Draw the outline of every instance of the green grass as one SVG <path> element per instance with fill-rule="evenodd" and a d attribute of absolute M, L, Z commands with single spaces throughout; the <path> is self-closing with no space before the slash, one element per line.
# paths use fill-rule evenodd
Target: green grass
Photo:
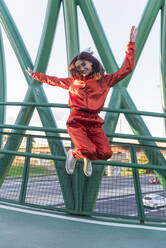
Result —
<path fill-rule="evenodd" d="M 47 175 L 48 173 L 48 171 L 45 167 L 41 166 L 31 166 L 30 169 L 29 173 L 31 177 L 32 176 L 36 174 L 38 175 L 40 174 L 44 175 L 42 174 Z"/>
<path fill-rule="evenodd" d="M 9 171 L 8 173 L 8 177 L 21 177 L 23 173 L 23 168 L 25 167 L 21 166 L 12 166 Z"/>
<path fill-rule="evenodd" d="M 48 171 L 45 167 L 41 166 L 30 166 L 29 175 L 29 176 L 40 175 L 47 175 L 48 173 Z M 17 166 L 12 166 L 9 171 L 8 176 L 9 177 L 22 177 L 23 173 L 24 167 L 23 165 L 15 165 Z"/>

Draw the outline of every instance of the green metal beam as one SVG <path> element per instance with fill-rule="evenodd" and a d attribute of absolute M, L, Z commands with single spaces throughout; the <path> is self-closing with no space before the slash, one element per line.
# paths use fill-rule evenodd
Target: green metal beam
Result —
<path fill-rule="evenodd" d="M 141 184 L 140 185 L 139 174 L 138 169 L 134 168 L 132 168 L 134 184 L 135 192 L 135 196 L 137 205 L 138 215 L 141 222 L 142 224 L 144 221 L 145 217 L 144 213 L 144 209 L 142 199 Z M 130 145 L 130 149 L 131 159 L 132 163 L 137 163 L 137 161 L 136 148 L 134 146 Z"/>
<path fill-rule="evenodd" d="M 0 184 L 1 186 L 9 170 L 11 165 L 14 158 L 14 157 L 3 154 L 0 154 Z M 28 107 L 22 107 L 22 111 L 20 115 L 17 118 L 15 122 L 17 125 L 17 123 L 21 125 L 28 125 L 32 116 L 34 108 L 32 107 L 26 108 Z M 9 138 L 4 148 L 4 149 L 16 151 L 19 147 L 21 143 L 22 139 L 21 135 L 13 138 Z M 22 134 L 20 133 L 24 134 L 25 132 L 25 130 L 14 130 L 13 133 L 18 134 L 16 133 Z M 28 101 L 29 100 L 32 95 L 31 91 L 29 90 L 27 94 Z M 25 108 L 25 112 L 24 110 Z"/>
<path fill-rule="evenodd" d="M 4 52 L 3 41 L 1 32 L 1 28 L 0 31 L 0 101 L 1 101 L 5 102 L 6 100 L 6 74 L 5 57 Z M 2 105 L 4 106 L 0 106 L 0 124 L 4 124 L 5 120 L 6 110 L 6 106 Z M 0 146 L 1 148 L 3 138 L 1 135 L 0 140 Z M 1 131 L 3 130 L 1 129 L 0 129 Z"/>
<path fill-rule="evenodd" d="M 166 113 L 166 60 L 165 56 L 166 52 L 166 20 L 166 4 L 164 0 L 164 3 L 161 14 L 161 54 L 160 58 L 161 68 L 161 86 L 162 102 L 163 112 Z M 165 134 L 166 132 L 166 118 L 165 120 Z"/>
<path fill-rule="evenodd" d="M 118 70 L 118 66 L 116 62 L 109 44 L 104 32 L 98 16 L 97 13 L 97 12 L 93 3 L 91 0 L 79 0 L 78 2 L 85 19 L 92 37 L 102 61 L 108 73 L 111 73 Z"/>
<path fill-rule="evenodd" d="M 147 3 L 140 22 L 138 26 L 138 33 L 136 41 L 136 48 L 135 65 L 136 65 L 142 52 L 146 41 L 148 37 L 154 23 L 159 12 L 162 7 L 163 3 L 163 0 L 157 0 L 159 1 L 153 0 L 149 0 Z M 131 74 L 120 82 L 120 86 L 125 87 L 127 87 L 131 78 L 133 73 L 131 73 Z"/>
<path fill-rule="evenodd" d="M 78 27 L 77 6 L 77 1 L 75 0 L 63 0 L 63 8 L 64 20 L 66 43 L 68 65 L 72 59 L 79 53 L 79 42 Z M 80 165 L 77 163 L 76 169 L 71 177 L 71 181 L 74 201 L 74 210 L 78 212 L 82 212 L 82 200 L 83 202 L 82 194 L 84 182 L 84 175 L 80 173 Z"/>
<path fill-rule="evenodd" d="M 67 58 L 68 64 L 70 63 L 74 56 L 75 57 L 79 52 L 79 44 L 78 25 L 78 21 L 76 5 L 77 5 L 76 0 L 63 0 L 63 8 L 64 20 L 65 32 L 66 42 Z"/>
<path fill-rule="evenodd" d="M 136 63 L 137 63 L 149 34 L 156 17 L 163 3 L 163 0 L 160 0 L 156 2 L 156 0 L 149 0 L 146 6 L 140 22 L 138 28 L 138 33 L 136 43 Z M 119 116 L 119 114 L 117 114 L 111 115 L 110 113 L 106 113 L 105 120 L 105 124 L 104 128 L 106 132 L 111 132 L 115 131 Z M 121 106 L 121 99 L 116 100 L 116 97 L 120 98 L 120 92 L 115 92 L 116 89 L 116 91 L 118 90 L 114 87 L 108 106 L 110 107 L 119 109 Z M 118 84 L 118 89 L 121 87 L 127 87 L 132 76 L 132 73 L 120 82 Z"/>
<path fill-rule="evenodd" d="M 33 68 L 33 66 L 23 41 L 11 16 L 3 0 L 0 5 L 0 19 L 4 28 L 6 32 L 20 64 L 29 85 L 31 85 L 31 89 L 27 93 L 25 97 L 24 101 L 28 102 L 31 101 L 31 102 L 35 101 L 39 103 L 48 103 L 47 98 L 42 87 L 40 82 L 35 82 L 29 77 L 26 71 L 27 67 Z M 54 35 L 52 34 L 53 30 L 55 32 L 61 0 L 56 1 L 50 0 L 48 2 L 47 9 L 44 28 L 42 34 L 41 41 L 37 56 L 36 63 L 34 67 L 36 69 L 46 69 L 48 63 L 48 59 L 50 54 Z M 44 127 L 45 126 L 56 127 L 56 123 L 53 115 L 50 109 L 39 107 L 37 109 L 41 120 Z M 15 124 L 24 124 L 28 125 L 34 111 L 34 107 L 23 107 L 20 111 Z M 7 174 L 13 160 L 4 155 L 0 162 L 0 176 L 1 174 L 0 183 L 2 184 L 6 174 Z M 60 183 L 64 186 L 64 173 L 66 178 L 65 186 L 69 189 L 71 184 L 68 175 L 66 175 L 64 165 L 60 162 L 56 164 L 57 172 L 59 176 Z M 64 154 L 64 149 L 60 141 L 54 140 L 53 142 L 49 143 L 51 151 L 54 155 L 54 153 Z M 21 142 L 21 138 L 19 138 L 13 142 L 11 137 L 5 146 L 7 150 L 10 147 L 17 150 Z M 63 193 L 64 193 L 66 197 L 64 201 L 71 206 L 72 198 L 72 193 L 67 195 L 62 185 Z M 46 48 L 47 54 L 44 52 Z M 49 29 L 51 25 L 52 29 Z M 50 133 L 47 135 L 51 135 Z M 53 134 L 56 136 L 57 134 Z M 52 37 L 52 39 L 49 38 Z"/>
<path fill-rule="evenodd" d="M 132 116 L 128 114 L 125 114 L 125 116 L 134 134 L 139 135 L 145 135 L 151 137 L 151 135 L 143 120 L 140 116 L 136 115 Z M 147 157 L 149 161 L 153 164 L 163 165 L 165 166 L 166 165 L 166 161 L 160 150 L 156 149 L 154 149 L 152 153 L 151 149 L 147 148 L 143 147 L 145 148 L 141 148 L 144 150 Z M 136 111 L 136 108 L 129 95 L 127 92 L 127 90 L 123 88 L 122 90 L 121 88 L 122 96 L 122 106 L 126 109 L 130 109 Z M 166 173 L 161 171 L 158 175 L 160 181 L 164 189 L 166 189 L 165 187 L 166 185 Z M 157 144 L 154 142 L 153 141 L 139 140 L 139 142 L 140 144 L 152 146 L 157 148 Z"/>
<path fill-rule="evenodd" d="M 95 160 L 94 163 L 94 165 L 97 165 L 97 167 L 101 165 L 106 166 L 111 165 L 109 166 L 125 167 L 141 169 L 159 170 L 166 171 L 166 166 L 155 164 L 150 165 L 146 164 L 139 164 L 131 162 L 123 162 L 99 160 Z M 21 152 L 9 150 L 0 149 L 0 153 L 5 154 L 12 155 L 23 156 L 33 158 L 47 159 L 50 160 L 65 161 L 66 159 L 66 157 L 65 156 L 51 155 L 35 153 L 23 152 Z M 134 144 L 129 144 L 132 145 Z M 86 179 L 88 179 L 87 177 Z M 139 146 L 140 148 L 140 145 Z"/>

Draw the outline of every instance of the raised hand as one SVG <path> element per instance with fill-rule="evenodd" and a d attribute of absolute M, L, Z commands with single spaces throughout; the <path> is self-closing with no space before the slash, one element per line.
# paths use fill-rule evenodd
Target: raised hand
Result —
<path fill-rule="evenodd" d="M 32 71 L 28 66 L 27 70 L 26 70 L 29 75 L 32 76 Z"/>
<path fill-rule="evenodd" d="M 136 40 L 137 32 L 138 34 L 136 27 L 134 26 L 132 26 L 130 33 L 130 42 L 135 42 Z"/>

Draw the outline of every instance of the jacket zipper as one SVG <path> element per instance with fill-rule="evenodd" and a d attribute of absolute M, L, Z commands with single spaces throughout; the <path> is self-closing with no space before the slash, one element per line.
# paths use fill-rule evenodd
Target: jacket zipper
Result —
<path fill-rule="evenodd" d="M 86 99 L 86 103 L 88 109 L 88 92 L 86 87 L 85 85 L 85 89 Z"/>

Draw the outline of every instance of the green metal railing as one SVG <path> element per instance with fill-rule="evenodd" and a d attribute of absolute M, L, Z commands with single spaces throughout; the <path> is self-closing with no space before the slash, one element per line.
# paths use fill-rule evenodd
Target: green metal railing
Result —
<path fill-rule="evenodd" d="M 148 221 L 153 221 L 165 223 L 166 216 L 159 213 L 157 218 L 152 215 L 147 215 L 142 199 L 145 193 L 159 193 L 166 197 L 165 192 L 166 185 L 164 180 L 160 182 L 160 190 L 157 189 L 158 185 L 154 185 L 154 187 L 150 187 L 148 181 L 152 176 L 166 174 L 166 164 L 158 164 L 158 158 L 156 158 L 160 154 L 164 159 L 166 147 L 158 147 L 155 142 L 166 142 L 166 138 L 156 137 L 149 137 L 145 135 L 111 134 L 107 134 L 112 146 L 116 147 L 127 148 L 126 153 L 129 157 L 128 162 L 122 158 L 112 159 L 109 161 L 93 161 L 93 175 L 89 178 L 85 177 L 82 169 L 83 165 L 81 160 L 77 162 L 76 170 L 72 176 L 67 175 L 65 171 L 65 163 L 66 157 L 60 154 L 54 154 L 50 148 L 50 144 L 57 143 L 56 149 L 57 151 L 61 145 L 65 151 L 64 142 L 71 139 L 66 136 L 67 132 L 66 129 L 27 126 L 23 125 L 14 125 L 0 124 L 1 131 L 0 134 L 2 141 L 6 136 L 6 140 L 1 147 L 0 151 L 1 163 L 3 162 L 3 157 L 8 157 L 12 164 L 6 174 L 0 173 L 1 180 L 0 199 L 3 201 L 13 202 L 18 204 L 31 206 L 82 215 L 99 216 L 104 217 L 133 220 L 137 220 L 141 223 Z M 130 212 L 136 211 L 135 215 L 127 212 L 127 207 L 123 206 L 123 212 L 120 207 L 118 212 L 114 211 L 118 208 L 118 198 L 122 203 L 131 196 L 134 203 L 133 207 Z M 21 140 L 26 139 L 24 146 L 24 150 L 20 150 L 21 146 L 16 149 L 9 149 L 8 140 L 14 141 L 19 139 Z M 153 142 L 153 145 L 118 142 L 111 141 L 113 137 L 121 139 Z M 146 112 L 141 111 L 136 114 L 165 118 L 165 114 Z M 46 143 L 45 148 L 47 151 L 40 150 L 34 152 L 33 142 L 36 139 L 38 143 L 34 147 L 40 147 L 40 141 Z M 107 167 L 115 171 L 121 170 L 120 175 L 107 175 L 103 174 Z M 105 107 L 104 111 L 116 112 L 120 111 L 132 115 L 136 112 L 127 110 L 116 110 Z M 1 102 L 0 105 L 16 106 L 23 105 L 30 105 L 33 103 L 16 103 L 12 102 L 6 103 Z M 146 161 L 138 162 L 138 148 L 144 155 Z M 46 135 L 39 135 L 25 134 L 25 130 L 46 133 Z M 68 107 L 66 105 L 54 104 L 49 103 L 49 107 Z M 22 158 L 21 165 L 15 163 L 13 159 Z M 139 174 L 141 168 L 150 172 L 143 175 Z M 96 175 L 100 174 L 103 170 L 101 180 L 98 187 L 98 179 Z M 130 171 L 131 175 L 126 177 L 122 174 L 125 170 Z M 48 104 L 32 104 L 36 106 L 48 107 Z M 123 188 L 127 190 L 118 195 L 121 190 L 121 184 L 124 184 Z M 125 186 L 127 180 L 133 181 L 130 186 Z M 145 186 L 141 186 L 143 177 L 146 182 Z M 32 164 L 35 158 L 38 162 L 37 166 Z M 117 181 L 116 185 L 112 185 L 112 180 Z M 114 209 L 109 206 L 116 202 Z M 10 133 L 5 131 L 5 129 L 11 129 Z M 108 187 L 117 187 L 116 190 Z M 17 169 L 22 170 L 18 174 Z M 101 189 L 107 185 L 107 189 Z M 63 181 L 59 176 L 63 176 Z M 88 190 L 91 186 L 91 191 Z M 129 200 L 128 205 L 131 205 Z"/>
<path fill-rule="evenodd" d="M 166 171 L 166 166 L 161 166 L 153 164 L 142 164 L 137 163 L 137 149 L 140 148 L 143 152 L 143 147 L 138 144 L 132 144 L 116 142 L 112 142 L 112 146 L 129 147 L 129 149 L 126 153 L 130 154 L 131 161 L 126 162 L 120 161 L 97 161 L 93 162 L 93 167 L 97 169 L 100 166 L 115 168 L 132 168 L 132 176 L 128 177 L 115 175 L 113 176 L 103 175 L 102 180 L 108 180 L 107 185 L 109 187 L 112 179 L 119 178 L 118 180 L 122 180 L 125 182 L 126 179 L 132 179 L 133 183 L 127 187 L 134 189 L 132 194 L 135 199 L 136 205 L 132 211 L 137 211 L 137 215 L 133 216 L 120 213 L 113 214 L 107 206 L 107 211 L 102 205 L 106 200 L 111 202 L 112 198 L 116 199 L 119 189 L 115 190 L 115 192 L 110 194 L 109 189 L 105 190 L 103 193 L 104 197 L 99 197 L 94 204 L 94 208 L 92 211 L 88 211 L 88 201 L 82 202 L 85 205 L 83 209 L 79 201 L 77 203 L 77 209 L 70 209 L 65 203 L 62 191 L 58 192 L 61 187 L 56 170 L 52 168 L 51 172 L 46 168 L 50 167 L 47 164 L 43 165 L 44 171 L 40 172 L 41 164 L 35 165 L 37 170 L 36 173 L 30 175 L 31 168 L 34 167 L 31 161 L 34 158 L 39 159 L 39 161 L 44 160 L 48 162 L 51 161 L 62 161 L 64 166 L 66 158 L 63 156 L 56 156 L 40 151 L 36 153 L 32 151 L 33 144 L 32 146 L 33 139 L 43 140 L 55 138 L 53 137 L 48 137 L 40 135 L 23 135 L 27 138 L 26 143 L 25 152 L 5 150 L 1 149 L 0 153 L 10 156 L 24 157 L 24 164 L 20 175 L 17 174 L 17 168 L 19 164 L 12 165 L 13 169 L 13 174 L 9 173 L 6 177 L 1 187 L 0 194 L 1 201 L 8 201 L 23 205 L 32 206 L 66 212 L 77 214 L 84 214 L 94 216 L 104 216 L 117 218 L 138 220 L 142 223 L 146 221 L 166 222 L 166 215 L 157 217 L 159 218 L 147 217 L 145 215 L 145 210 L 142 201 L 143 193 L 141 189 L 140 179 L 143 177 L 148 181 L 150 177 L 149 174 L 140 175 L 138 170 L 143 169 L 150 170 L 154 175 L 154 170 L 161 171 L 159 170 Z M 121 202 L 127 197 L 127 198 L 131 195 L 130 191 L 124 192 L 121 193 Z M 50 190 L 45 191 L 47 186 L 54 185 L 55 181 L 59 181 L 53 192 Z M 81 161 L 76 168 L 75 174 L 79 173 L 83 176 Z M 147 193 L 151 193 L 152 189 L 156 192 L 158 192 L 157 188 L 153 187 L 150 188 L 147 182 Z M 83 188 L 80 184 L 80 188 L 78 189 L 77 196 L 79 200 L 80 195 L 80 190 L 82 195 L 84 195 Z M 95 204 L 98 204 L 101 203 L 101 207 L 99 211 L 95 209 Z M 8 187 L 12 189 L 10 194 L 5 192 L 5 187 Z M 58 198 L 58 199 L 50 203 L 49 194 L 54 198 Z M 17 135 L 11 133 L 3 132 L 0 135 Z M 94 179 L 93 183 L 93 187 L 96 188 L 96 182 Z M 164 190 L 160 188 L 159 192 L 165 194 Z M 159 147 L 158 150 L 166 150 L 164 147 Z M 101 182 L 101 186 L 105 184 L 105 181 Z M 156 149 L 155 147 L 151 147 L 151 150 Z M 13 185 L 15 185 L 15 192 L 13 189 Z M 87 183 L 90 178 L 86 178 Z M 39 186 L 38 190 L 36 190 L 37 185 Z M 75 175 L 69 176 L 74 178 Z M 60 199 L 59 201 L 59 194 L 61 195 Z M 123 206 L 123 210 L 125 210 L 125 206 Z M 41 185 L 45 183 L 45 186 Z"/>
<path fill-rule="evenodd" d="M 119 145 L 112 141 L 114 137 L 139 141 L 139 145 L 120 143 L 119 146 L 125 146 L 130 148 L 127 153 L 130 157 L 130 161 L 124 161 L 120 159 L 108 161 L 97 161 L 93 163 L 93 173 L 91 177 L 87 178 L 83 175 L 82 168 L 82 163 L 78 162 L 75 172 L 72 176 L 67 175 L 64 167 L 65 161 L 65 149 L 63 143 L 66 138 L 66 130 L 57 128 L 56 121 L 50 107 L 56 107 L 63 108 L 67 105 L 49 104 L 45 93 L 41 83 L 34 80 L 27 74 L 26 68 L 29 67 L 36 71 L 45 72 L 48 65 L 57 24 L 61 5 L 63 9 L 66 42 L 67 58 L 68 64 L 79 51 L 79 42 L 77 9 L 79 8 L 83 15 L 87 24 L 95 45 L 100 56 L 107 73 L 113 73 L 119 69 L 111 48 L 108 42 L 94 5 L 92 0 L 49 0 L 47 6 L 43 29 L 36 58 L 35 63 L 33 64 L 27 49 L 12 16 L 7 7 L 5 1 L 1 0 L 0 5 L 0 23 L 7 36 L 19 63 L 28 85 L 28 89 L 25 96 L 23 103 L 6 103 L 6 83 L 5 60 L 3 45 L 3 38 L 0 32 L 0 79 L 1 83 L 0 100 L 0 108 L 1 112 L 0 123 L 0 143 L 1 147 L 0 152 L 0 171 L 1 199 L 9 201 L 13 201 L 22 204 L 44 207 L 79 214 L 96 215 L 119 218 L 136 219 L 142 223 L 147 220 L 152 220 L 165 221 L 165 215 L 155 218 L 145 211 L 142 202 L 142 193 L 150 191 L 148 187 L 142 186 L 142 178 L 139 173 L 139 168 L 150 169 L 160 180 L 160 190 L 164 196 L 166 188 L 166 163 L 163 151 L 166 148 L 161 148 L 157 146 L 156 142 L 166 142 L 165 138 L 157 137 L 152 137 L 142 117 L 143 116 L 151 116 L 161 118 L 166 118 L 165 109 L 166 96 L 165 91 L 165 83 L 166 79 L 165 74 L 165 14 L 166 12 L 164 0 L 149 0 L 146 5 L 138 27 L 138 33 L 136 43 L 136 55 L 135 64 L 137 64 L 149 34 L 159 12 L 161 12 L 161 64 L 163 107 L 164 114 L 154 113 L 150 112 L 138 111 L 127 90 L 131 78 L 133 73 L 132 73 L 113 88 L 108 107 L 104 109 L 106 112 L 104 130 L 108 137 L 111 145 Z M 118 174 L 115 178 L 103 176 L 106 167 L 113 168 L 132 168 L 132 179 L 127 177 L 131 184 L 130 188 L 131 192 L 121 193 L 121 186 L 115 181 L 118 179 L 124 187 L 123 188 L 127 190 L 125 178 Z M 120 113 L 123 113 L 130 126 L 133 131 L 134 135 L 120 134 L 116 134 L 115 131 Z M 21 106 L 20 110 L 14 125 L 5 124 L 5 105 Z M 132 214 L 122 210 L 118 204 L 113 208 L 109 207 L 119 200 L 124 206 L 127 194 L 127 200 L 130 195 L 136 195 L 132 200 L 137 212 Z M 33 153 L 33 139 L 47 140 L 47 147 L 49 147 L 49 154 L 41 152 Z M 43 127 L 30 127 L 29 124 L 36 107 Z M 140 149 L 146 157 L 149 164 L 139 164 L 137 150 Z M 26 130 L 37 131 L 42 131 L 46 134 L 42 136 L 36 135 L 26 135 Z M 19 150 L 20 149 L 23 138 L 27 138 L 24 152 Z M 20 166 L 14 165 L 14 160 L 16 156 L 21 159 Z M 102 189 L 106 184 L 108 188 L 104 194 Z M 34 164 L 34 160 L 38 161 L 37 172 Z M 11 133 L 7 134 L 4 129 L 11 129 Z M 4 145 L 3 141 L 4 135 L 8 138 Z M 114 180 L 116 187 L 115 191 L 111 181 Z M 115 209 L 119 209 L 117 214 Z"/>

